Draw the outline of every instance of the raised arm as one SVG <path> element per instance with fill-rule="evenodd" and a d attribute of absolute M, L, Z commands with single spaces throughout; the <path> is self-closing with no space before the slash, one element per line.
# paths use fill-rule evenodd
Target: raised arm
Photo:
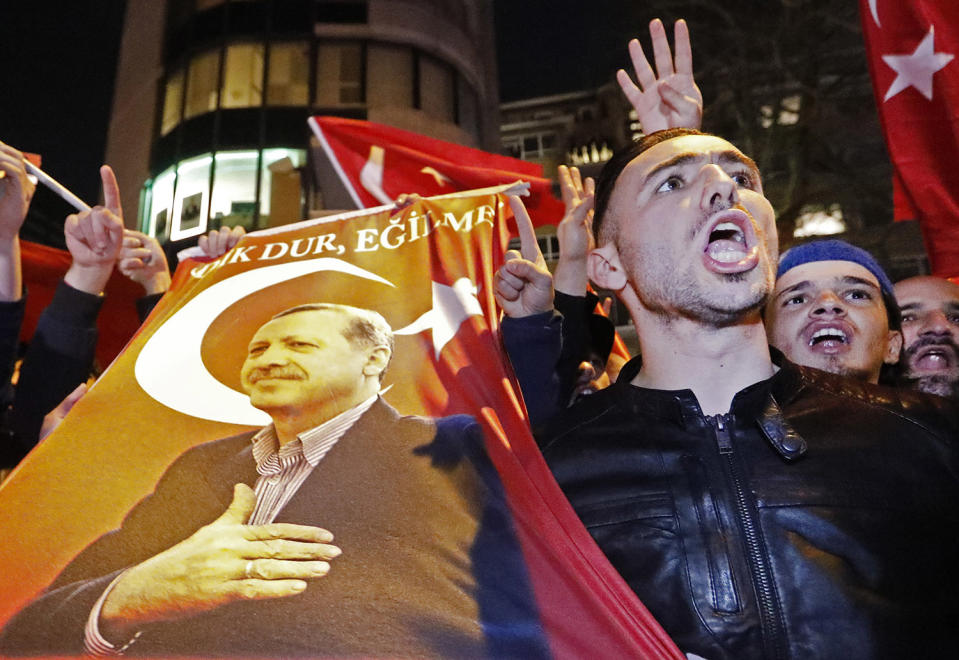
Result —
<path fill-rule="evenodd" d="M 510 250 L 506 254 L 506 260 L 495 276 L 495 285 L 494 296 L 508 317 L 519 318 L 550 311 L 553 307 L 553 278 L 546 266 L 542 253 L 537 242 L 532 222 L 521 200 L 515 196 L 509 196 L 509 203 L 517 223 L 521 244 L 521 251 Z"/>
<path fill-rule="evenodd" d="M 22 297 L 22 280 L 18 234 L 26 217 L 30 202 L 36 188 L 27 176 L 22 153 L 10 146 L 0 142 L 0 302 L 14 302 Z"/>
<path fill-rule="evenodd" d="M 110 277 L 122 244 L 123 234 L 123 220 L 119 189 L 112 169 L 104 164 L 100 171 L 104 194 L 104 206 L 97 205 L 90 210 L 67 216 L 64 231 L 67 246 L 73 260 L 63 280 L 73 288 L 94 295 L 101 293 Z"/>
<path fill-rule="evenodd" d="M 559 169 L 559 178 L 562 198 L 565 205 L 565 215 L 557 227 L 557 236 L 559 244 L 559 257 L 554 274 L 554 286 L 556 291 L 575 296 L 586 296 L 588 280 L 587 269 L 587 256 L 594 243 L 591 231 L 591 224 L 595 185 L 591 176 L 583 180 L 578 168 L 561 165 Z"/>
<path fill-rule="evenodd" d="M 656 68 L 654 72 L 638 39 L 630 40 L 628 47 L 638 85 L 634 83 L 627 72 L 621 69 L 615 74 L 619 85 L 637 113 L 643 132 L 647 134 L 669 128 L 682 127 L 699 129 L 702 123 L 703 103 L 702 95 L 694 80 L 690 39 L 687 25 L 684 20 L 678 20 L 674 26 L 675 60 L 671 51 L 664 26 L 659 19 L 654 19 L 650 24 L 649 28 Z"/>

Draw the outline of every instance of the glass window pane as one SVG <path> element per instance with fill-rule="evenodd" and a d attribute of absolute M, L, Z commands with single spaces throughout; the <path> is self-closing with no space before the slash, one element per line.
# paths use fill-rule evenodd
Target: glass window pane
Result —
<path fill-rule="evenodd" d="M 234 108 L 257 106 L 261 105 L 264 64 L 264 49 L 262 44 L 235 44 L 227 47 L 223 78 L 223 86 L 221 94 L 221 107 Z"/>
<path fill-rule="evenodd" d="M 185 113 L 185 118 L 187 119 L 215 109 L 217 100 L 217 88 L 219 61 L 219 51 L 214 51 L 200 54 L 190 62 L 187 87 L 187 99 Z"/>
<path fill-rule="evenodd" d="M 283 105 L 304 106 L 308 104 L 309 56 L 309 45 L 305 42 L 271 44 L 268 84 L 267 103 L 271 105 Z"/>
<path fill-rule="evenodd" d="M 409 108 L 413 106 L 413 51 L 408 47 L 374 44 L 368 46 L 367 77 L 367 97 L 370 106 L 383 106 Z"/>
<path fill-rule="evenodd" d="M 153 181 L 151 192 L 151 202 L 145 233 L 155 237 L 162 242 L 168 237 L 170 228 L 169 223 L 170 211 L 172 207 L 175 175 L 172 167 L 159 174 Z"/>
<path fill-rule="evenodd" d="M 261 196 L 260 200 L 261 227 L 272 227 L 296 222 L 302 219 L 301 200 L 302 193 L 299 168 L 303 167 L 306 161 L 306 150 L 284 149 L 265 149 L 263 153 L 263 168 L 261 172 Z"/>
<path fill-rule="evenodd" d="M 362 84 L 362 48 L 360 44 L 348 43 L 328 43 L 319 45 L 318 51 L 316 97 L 316 105 L 353 105 L 362 103 L 364 99 Z"/>
<path fill-rule="evenodd" d="M 258 155 L 256 151 L 233 151 L 216 153 L 211 209 L 212 219 L 210 223 L 211 227 L 241 225 L 247 229 L 252 229 L 256 205 L 256 178 Z"/>
<path fill-rule="evenodd" d="M 184 74 L 181 69 L 172 74 L 166 82 L 161 127 L 161 135 L 167 135 L 180 121 L 183 96 Z"/>
<path fill-rule="evenodd" d="M 421 108 L 427 115 L 441 120 L 454 122 L 453 73 L 450 67 L 432 57 L 424 56 L 420 58 L 420 102 Z"/>
<path fill-rule="evenodd" d="M 177 171 L 177 184 L 173 207 L 174 211 L 171 222 L 170 240 L 175 241 L 206 232 L 207 226 L 207 212 L 209 189 L 209 178 L 212 159 L 209 154 L 180 162 Z"/>

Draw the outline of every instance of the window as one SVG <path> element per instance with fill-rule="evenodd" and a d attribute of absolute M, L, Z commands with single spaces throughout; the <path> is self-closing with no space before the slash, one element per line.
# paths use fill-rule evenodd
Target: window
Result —
<path fill-rule="evenodd" d="M 457 123 L 465 130 L 479 137 L 480 131 L 479 109 L 478 105 L 477 96 L 472 87 L 468 84 L 464 78 L 460 77 L 457 84 L 458 98 L 458 112 Z"/>
<path fill-rule="evenodd" d="M 187 98 L 185 112 L 186 119 L 214 110 L 217 103 L 217 89 L 219 62 L 219 51 L 212 51 L 199 55 L 190 62 L 187 84 Z"/>
<path fill-rule="evenodd" d="M 155 178 L 150 191 L 151 197 L 148 216 L 144 220 L 143 231 L 163 242 L 169 235 L 170 226 L 169 222 L 170 212 L 172 208 L 175 176 L 172 166 Z"/>
<path fill-rule="evenodd" d="M 347 42 L 319 44 L 317 57 L 316 104 L 322 106 L 358 105 L 366 101 L 363 86 L 363 48 L 361 44 Z"/>
<path fill-rule="evenodd" d="M 183 97 L 184 75 L 183 70 L 178 70 L 171 75 L 167 80 L 165 90 L 161 124 L 161 135 L 166 135 L 180 122 Z"/>
<path fill-rule="evenodd" d="M 308 104 L 309 57 L 309 48 L 306 42 L 274 44 L 270 46 L 270 55 L 267 98 L 267 104 L 276 106 L 283 105 L 304 106 Z"/>
<path fill-rule="evenodd" d="M 306 150 L 280 149 L 264 149 L 263 154 L 261 176 L 260 202 L 261 226 L 270 227 L 296 222 L 302 219 L 301 204 L 301 190 L 299 169 L 306 163 Z"/>
<path fill-rule="evenodd" d="M 230 226 L 241 225 L 248 230 L 254 228 L 254 219 L 256 207 L 256 176 L 258 160 L 258 152 L 254 150 L 247 151 L 234 151 L 217 153 L 215 157 L 214 178 L 210 213 L 212 217 L 211 226 Z"/>
<path fill-rule="evenodd" d="M 226 54 L 220 103 L 222 108 L 237 108 L 259 106 L 262 101 L 262 92 L 264 65 L 264 47 L 260 44 L 233 44 L 226 49 Z"/>
<path fill-rule="evenodd" d="M 180 163 L 177 169 L 177 180 L 173 207 L 174 211 L 170 224 L 170 240 L 175 241 L 204 233 L 207 229 L 207 214 L 210 168 L 213 159 L 208 155 L 188 159 Z"/>
<path fill-rule="evenodd" d="M 538 159 L 547 157 L 556 151 L 557 137 L 554 131 L 546 131 L 522 136 L 514 136 L 503 141 L 504 150 L 507 154 L 517 158 L 526 159 Z"/>

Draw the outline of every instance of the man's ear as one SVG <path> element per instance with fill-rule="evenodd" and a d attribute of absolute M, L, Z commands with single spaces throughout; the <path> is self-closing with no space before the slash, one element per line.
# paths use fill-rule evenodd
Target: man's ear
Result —
<path fill-rule="evenodd" d="M 380 374 L 385 370 L 390 360 L 391 353 L 388 347 L 384 346 L 377 346 L 369 351 L 366 363 L 363 368 L 363 373 L 367 376 L 379 378 Z"/>
<path fill-rule="evenodd" d="M 884 356 L 884 362 L 891 365 L 899 363 L 903 341 L 903 334 L 899 331 L 891 330 L 888 332 L 886 348 Z"/>
<path fill-rule="evenodd" d="M 616 291 L 622 290 L 627 285 L 627 278 L 619 258 L 618 252 L 611 242 L 603 246 L 592 250 L 588 256 L 587 267 L 589 279 L 601 288 Z"/>

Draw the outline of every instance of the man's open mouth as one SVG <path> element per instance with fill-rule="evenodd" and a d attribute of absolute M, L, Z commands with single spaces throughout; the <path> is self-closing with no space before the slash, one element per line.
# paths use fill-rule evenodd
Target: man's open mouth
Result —
<path fill-rule="evenodd" d="M 713 217 L 708 230 L 704 252 L 706 267 L 717 273 L 734 273 L 749 270 L 758 263 L 757 239 L 748 214 L 741 209 L 733 208 L 719 213 Z"/>
<path fill-rule="evenodd" d="M 853 332 L 851 327 L 844 322 L 833 322 L 829 323 L 815 323 L 804 329 L 802 336 L 808 348 L 815 352 L 833 354 L 847 350 L 853 339 Z"/>
<path fill-rule="evenodd" d="M 911 369 L 915 371 L 934 372 L 952 369 L 959 365 L 959 356 L 950 344 L 931 344 L 919 348 L 909 361 Z"/>

